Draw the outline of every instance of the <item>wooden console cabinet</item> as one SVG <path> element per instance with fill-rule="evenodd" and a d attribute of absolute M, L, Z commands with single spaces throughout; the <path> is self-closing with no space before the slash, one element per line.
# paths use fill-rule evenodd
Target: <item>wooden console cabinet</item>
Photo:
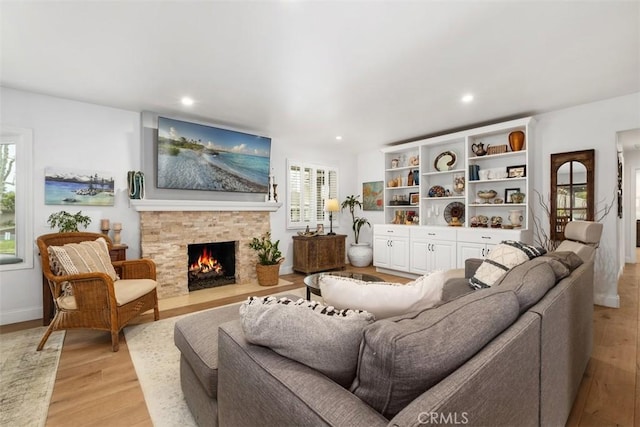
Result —
<path fill-rule="evenodd" d="M 293 250 L 294 254 L 293 265 L 293 270 L 299 272 L 308 274 L 322 271 L 345 268 L 345 243 L 346 235 L 324 235 L 311 237 L 297 236 L 293 236 Z"/>

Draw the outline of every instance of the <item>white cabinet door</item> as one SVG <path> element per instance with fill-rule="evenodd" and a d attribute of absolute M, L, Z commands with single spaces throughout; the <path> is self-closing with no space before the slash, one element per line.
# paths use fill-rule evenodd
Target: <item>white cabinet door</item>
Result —
<path fill-rule="evenodd" d="M 409 269 L 409 238 L 396 238 L 391 240 L 390 241 L 390 250 L 389 254 L 390 268 L 397 270 L 408 271 Z"/>
<path fill-rule="evenodd" d="M 427 240 L 411 240 L 410 257 L 410 272 L 417 274 L 425 274 L 429 272 L 429 267 L 430 245 Z"/>
<path fill-rule="evenodd" d="M 381 267 L 389 268 L 390 266 L 389 254 L 390 250 L 389 241 L 388 237 L 384 236 L 374 236 L 374 242 L 373 246 L 374 252 L 374 266 Z"/>
<path fill-rule="evenodd" d="M 434 241 L 430 243 L 431 247 L 430 265 L 429 267 L 430 271 L 437 270 L 448 270 L 456 267 L 456 243 L 453 241 Z"/>
<path fill-rule="evenodd" d="M 457 268 L 465 268 L 465 260 L 469 258 L 484 258 L 486 250 L 486 245 L 481 243 L 462 242 L 458 242 L 457 247 Z"/>

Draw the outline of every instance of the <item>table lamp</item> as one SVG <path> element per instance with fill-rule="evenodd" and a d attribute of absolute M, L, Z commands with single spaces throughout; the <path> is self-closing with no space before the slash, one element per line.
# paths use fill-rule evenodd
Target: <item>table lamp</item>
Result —
<path fill-rule="evenodd" d="M 333 215 L 334 212 L 338 212 L 340 209 L 339 201 L 336 199 L 327 199 L 325 203 L 325 211 L 329 212 L 330 228 L 328 235 L 335 235 L 335 234 L 332 229 L 332 225 Z"/>

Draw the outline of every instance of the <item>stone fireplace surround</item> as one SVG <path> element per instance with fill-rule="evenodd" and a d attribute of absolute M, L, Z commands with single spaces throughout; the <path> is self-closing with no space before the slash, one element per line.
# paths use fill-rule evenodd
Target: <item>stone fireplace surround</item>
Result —
<path fill-rule="evenodd" d="M 278 209 L 282 203 L 262 202 L 222 202 L 171 200 L 131 200 L 131 206 L 140 212 L 141 251 L 142 257 L 151 259 L 156 263 L 159 299 L 188 294 L 187 275 L 187 245 L 195 243 L 238 241 L 236 256 L 236 284 L 227 286 L 239 286 L 243 284 L 257 281 L 255 266 L 257 258 L 253 250 L 247 246 L 253 237 L 257 237 L 270 230 L 270 213 Z"/>

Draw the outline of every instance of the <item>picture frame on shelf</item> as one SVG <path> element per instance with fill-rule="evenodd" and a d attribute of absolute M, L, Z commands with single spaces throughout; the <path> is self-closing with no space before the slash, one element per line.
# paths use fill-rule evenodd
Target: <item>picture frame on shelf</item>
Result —
<path fill-rule="evenodd" d="M 506 188 L 505 191 L 504 203 L 511 204 L 511 195 L 515 193 L 520 193 L 520 188 Z"/>
<path fill-rule="evenodd" d="M 317 235 L 324 235 L 324 225 L 322 224 L 317 224 L 317 226 L 316 231 Z"/>
<path fill-rule="evenodd" d="M 526 177 L 526 165 L 519 165 L 515 166 L 508 166 L 506 167 L 507 173 L 508 178 L 519 178 Z"/>
<path fill-rule="evenodd" d="M 414 205 L 414 206 L 419 204 L 419 198 L 420 200 L 419 193 L 417 192 L 411 192 L 410 194 L 409 192 L 409 197 L 410 205 Z"/>

